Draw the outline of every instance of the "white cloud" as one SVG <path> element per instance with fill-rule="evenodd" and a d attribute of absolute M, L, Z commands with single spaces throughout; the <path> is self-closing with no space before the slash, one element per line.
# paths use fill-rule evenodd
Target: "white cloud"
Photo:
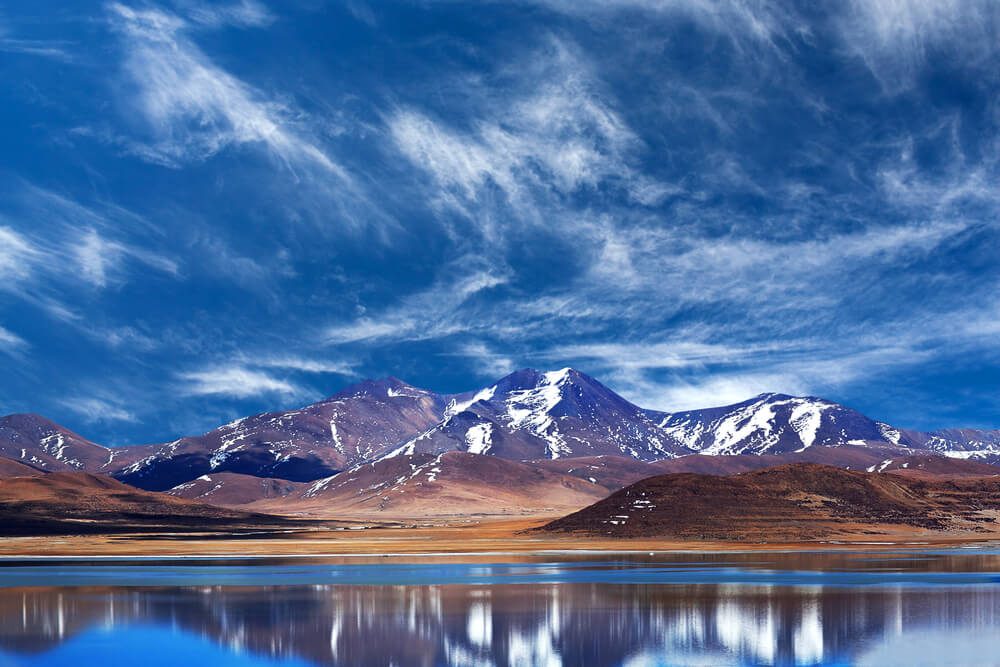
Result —
<path fill-rule="evenodd" d="M 995 27 L 1000 18 L 1000 5 L 991 0 L 851 0 L 840 19 L 840 36 L 849 51 L 861 58 L 886 90 L 896 93 L 912 84 L 915 74 L 932 59 L 945 54 L 960 61 L 966 67 L 984 66 L 994 69 L 991 62 L 998 50 Z"/>
<path fill-rule="evenodd" d="M 450 280 L 442 280 L 425 290 L 410 295 L 394 306 L 375 316 L 365 316 L 349 323 L 333 325 L 325 330 L 324 339 L 328 344 L 339 344 L 379 340 L 421 340 L 437 338 L 468 330 L 469 326 L 460 313 L 463 306 L 479 293 L 505 284 L 508 278 L 497 270 L 485 270 L 465 267 L 459 269 L 458 275 Z"/>
<path fill-rule="evenodd" d="M 19 352 L 28 347 L 27 341 L 5 327 L 0 326 L 0 350 L 10 353 L 14 353 Z"/>
<path fill-rule="evenodd" d="M 207 159 L 229 145 L 260 144 L 291 168 L 297 166 L 316 167 L 345 181 L 349 180 L 347 174 L 315 143 L 297 133 L 291 126 L 291 110 L 218 67 L 184 34 L 188 24 L 177 16 L 153 9 L 139 10 L 115 3 L 111 8 L 112 22 L 122 35 L 127 49 L 125 66 L 137 93 L 131 96 L 155 136 L 153 142 L 136 145 L 136 152 L 146 159 L 173 166 L 186 162 Z"/>
<path fill-rule="evenodd" d="M 231 26 L 247 28 L 267 27 L 277 19 L 266 6 L 254 0 L 242 0 L 227 4 L 222 3 L 210 5 L 199 3 L 186 4 L 186 15 L 194 22 L 210 27 Z"/>
<path fill-rule="evenodd" d="M 177 375 L 183 384 L 179 387 L 183 394 L 194 396 L 215 395 L 233 398 L 246 398 L 269 394 L 292 395 L 302 395 L 302 389 L 285 380 L 274 377 L 264 372 L 241 366 L 218 366 L 201 370 L 181 373 Z"/>
<path fill-rule="evenodd" d="M 0 205 L 0 291 L 7 291 L 65 321 L 77 319 L 66 300 L 68 289 L 78 288 L 81 284 L 100 289 L 127 282 L 136 263 L 179 279 L 180 268 L 176 260 L 166 254 L 143 247 L 139 244 L 145 221 L 121 209 L 113 207 L 89 208 L 58 194 L 25 184 L 16 184 L 11 188 L 12 196 Z M 123 229 L 135 236 L 135 242 L 121 238 Z"/>
<path fill-rule="evenodd" d="M 623 395 L 645 407 L 672 412 L 735 404 L 762 393 L 771 392 L 804 395 L 813 393 L 812 386 L 796 376 L 763 372 L 716 376 L 708 376 L 697 382 L 689 383 L 682 382 L 664 383 L 642 382 L 624 386 Z"/>
<path fill-rule="evenodd" d="M 409 309 L 404 308 L 400 311 L 394 311 L 384 314 L 380 320 L 376 320 L 366 317 L 361 318 L 351 323 L 331 326 L 326 330 L 326 340 L 333 344 L 354 342 L 386 338 L 398 338 L 407 336 L 416 326 L 416 322 L 402 313 Z"/>
<path fill-rule="evenodd" d="M 885 336 L 873 336 L 874 342 L 857 335 L 837 342 L 817 339 L 777 342 L 741 350 L 720 347 L 718 355 L 711 353 L 715 346 L 680 342 L 672 345 L 682 351 L 659 363 L 655 354 L 648 358 L 651 347 L 641 345 L 620 347 L 622 364 L 609 355 L 599 357 L 598 365 L 608 384 L 640 406 L 667 411 L 677 411 L 733 404 L 765 392 L 821 396 L 850 384 L 928 360 L 933 354 L 933 350 L 922 349 L 920 339 L 891 339 Z M 677 371 L 668 375 L 650 374 L 651 370 Z"/>
<path fill-rule="evenodd" d="M 59 401 L 62 405 L 83 417 L 86 422 L 107 422 L 111 421 L 126 422 L 134 422 L 138 421 L 136 416 L 116 402 L 94 397 L 72 397 Z"/>
<path fill-rule="evenodd" d="M 646 14 L 682 18 L 693 21 L 703 28 L 728 37 L 736 47 L 743 48 L 761 44 L 773 46 L 776 41 L 792 33 L 808 31 L 805 25 L 785 3 L 774 0 L 523 0 L 528 3 L 538 5 L 567 14 L 594 19 L 612 20 L 623 11 L 642 12 Z"/>
<path fill-rule="evenodd" d="M 606 367 L 627 371 L 641 371 L 661 369 L 676 369 L 699 368 L 709 364 L 744 362 L 765 353 L 787 349 L 786 345 L 776 343 L 767 345 L 751 345 L 740 347 L 729 345 L 687 341 L 673 341 L 654 343 L 622 343 L 618 342 L 582 343 L 555 346 L 544 351 L 541 357 L 556 362 L 563 360 L 584 360 L 595 361 Z"/>
<path fill-rule="evenodd" d="M 285 369 L 307 373 L 330 373 L 344 375 L 355 375 L 355 365 L 347 362 L 316 359 L 294 356 L 277 356 L 258 359 L 248 360 L 249 364 L 257 367 Z"/>
<path fill-rule="evenodd" d="M 0 34 L 0 52 L 43 57 L 67 62 L 71 61 L 72 57 L 65 42 L 19 39 L 4 37 Z"/>
<path fill-rule="evenodd" d="M 509 356 L 497 352 L 484 343 L 476 341 L 464 344 L 459 347 L 456 352 L 452 353 L 456 356 L 463 357 L 472 362 L 475 371 L 481 376 L 494 380 L 507 375 L 514 371 L 516 367 L 514 360 Z"/>
<path fill-rule="evenodd" d="M 174 260 L 140 248 L 129 246 L 120 242 L 107 240 L 93 228 L 82 231 L 72 251 L 82 277 L 88 282 L 97 287 L 102 288 L 107 286 L 110 273 L 122 271 L 121 265 L 125 258 L 130 258 L 175 277 L 179 275 L 179 268 Z"/>
<path fill-rule="evenodd" d="M 117 262 L 121 252 L 121 248 L 118 244 L 106 242 L 94 229 L 84 232 L 83 237 L 75 248 L 76 259 L 83 278 L 97 287 L 106 287 L 108 266 Z"/>
<path fill-rule="evenodd" d="M 474 108 L 462 112 L 473 119 L 468 129 L 458 129 L 413 108 L 400 108 L 387 119 L 388 129 L 397 149 L 414 164 L 426 171 L 444 192 L 438 195 L 439 203 L 452 206 L 486 227 L 495 216 L 485 213 L 485 209 L 496 205 L 494 192 L 499 191 L 525 222 L 546 223 L 544 210 L 558 201 L 557 195 L 567 195 L 607 183 L 620 184 L 623 194 L 640 203 L 655 204 L 676 188 L 651 181 L 628 166 L 630 159 L 640 142 L 604 95 L 586 60 L 567 43 L 553 38 L 541 52 L 532 56 L 516 77 L 518 84 L 478 87 L 463 98 L 478 100 Z"/>
<path fill-rule="evenodd" d="M 30 241 L 14 229 L 4 226 L 0 226 L 0 289 L 11 289 L 16 282 L 23 280 L 30 276 L 34 264 L 42 254 Z"/>

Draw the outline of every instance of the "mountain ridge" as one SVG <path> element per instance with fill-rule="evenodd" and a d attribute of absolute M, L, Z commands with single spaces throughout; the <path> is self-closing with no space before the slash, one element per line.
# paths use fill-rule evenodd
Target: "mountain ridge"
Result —
<path fill-rule="evenodd" d="M 764 393 L 736 404 L 675 412 L 661 412 L 636 406 L 592 377 L 569 367 L 553 371 L 520 369 L 483 388 L 456 394 L 443 394 L 423 389 L 392 376 L 359 381 L 317 402 L 297 409 L 246 416 L 197 436 L 186 436 L 168 443 L 106 448 L 36 414 L 15 414 L 0 418 L 0 457 L 44 471 L 82 471 L 103 473 L 147 490 L 165 491 L 207 475 L 225 473 L 306 482 L 327 478 L 356 466 L 401 455 L 440 454 L 451 451 L 481 454 L 517 461 L 604 456 L 618 456 L 645 462 L 674 459 L 691 454 L 724 456 L 793 454 L 812 447 L 865 446 L 889 449 L 899 454 L 926 452 L 977 462 L 1000 463 L 1000 430 L 952 429 L 925 432 L 891 426 L 838 403 L 817 397 Z"/>

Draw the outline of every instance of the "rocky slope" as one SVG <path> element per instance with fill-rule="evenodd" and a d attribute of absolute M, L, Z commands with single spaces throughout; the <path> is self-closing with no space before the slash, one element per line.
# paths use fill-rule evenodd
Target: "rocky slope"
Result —
<path fill-rule="evenodd" d="M 212 473 L 229 472 L 296 481 L 311 481 L 383 455 L 402 440 L 427 428 L 442 418 L 446 398 L 392 378 L 353 385 L 325 400 L 298 410 L 262 414 L 240 419 L 200 436 L 183 438 L 168 444 L 130 448 L 129 460 L 121 460 L 107 471 L 129 484 L 152 490 L 166 490 Z"/>

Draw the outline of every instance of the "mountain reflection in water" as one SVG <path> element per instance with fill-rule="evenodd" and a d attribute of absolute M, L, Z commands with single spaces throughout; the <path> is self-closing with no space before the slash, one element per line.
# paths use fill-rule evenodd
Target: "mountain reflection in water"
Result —
<path fill-rule="evenodd" d="M 14 588 L 0 589 L 0 664 L 38 665 L 80 664 L 78 651 L 60 663 L 57 650 L 99 630 L 109 656 L 116 650 L 115 636 L 142 628 L 165 628 L 260 665 L 259 659 L 320 665 L 553 665 L 788 664 L 914 664 L 994 664 L 1000 648 L 1000 584 L 849 586 L 812 586 L 738 583 L 636 584 L 573 582 L 538 584 L 361 585 Z M 159 657 L 169 658 L 172 643 L 161 640 L 154 648 Z M 93 664 L 109 664 L 104 656 L 93 654 Z M 102 643 L 96 642 L 90 652 L 100 654 Z"/>

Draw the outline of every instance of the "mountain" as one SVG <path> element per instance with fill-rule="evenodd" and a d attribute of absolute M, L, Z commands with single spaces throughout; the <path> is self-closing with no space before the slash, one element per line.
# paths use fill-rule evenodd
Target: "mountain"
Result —
<path fill-rule="evenodd" d="M 530 369 L 516 371 L 488 388 L 454 398 L 447 407 L 441 422 L 406 442 L 387 455 L 464 451 L 477 454 L 487 454 L 511 460 L 549 459 L 602 455 L 622 455 L 639 460 L 654 460 L 671 457 L 684 452 L 684 447 L 657 425 L 658 414 L 636 407 L 589 376 L 569 368 L 545 373 Z"/>
<path fill-rule="evenodd" d="M 954 458 L 969 459 L 987 463 L 1000 463 L 1000 430 L 946 429 L 928 432 L 900 429 L 868 417 L 850 408 L 817 397 L 798 397 L 782 394 L 766 393 L 733 405 L 666 414 L 659 424 L 663 430 L 690 450 L 703 455 L 779 454 L 804 451 L 813 446 L 834 446 L 857 445 L 930 451 Z"/>
<path fill-rule="evenodd" d="M 260 503 L 254 507 L 340 516 L 381 514 L 389 517 L 410 517 L 466 515 L 556 514 L 581 507 L 606 496 L 607 489 L 594 483 L 524 462 L 517 462 L 487 455 L 450 451 L 436 455 L 424 453 L 399 455 L 357 467 L 326 479 L 317 481 L 301 492 L 275 503 Z"/>
<path fill-rule="evenodd" d="M 199 477 L 194 480 L 179 485 L 167 491 L 169 495 L 221 506 L 239 506 L 258 501 L 286 497 L 302 489 L 306 484 L 275 478 L 265 478 L 235 473 L 223 472 Z"/>
<path fill-rule="evenodd" d="M 673 413 L 661 420 L 660 427 L 690 450 L 707 455 L 757 454 L 802 451 L 815 445 L 863 444 L 867 442 L 889 443 L 880 424 L 849 408 L 817 398 L 766 393 L 735 405 Z"/>
<path fill-rule="evenodd" d="M 983 532 L 996 526 L 1000 502 L 1000 477 L 939 481 L 915 480 L 902 475 L 861 472 L 814 464 L 793 464 L 729 476 L 702 475 L 686 473 L 664 475 L 642 480 L 590 506 L 544 526 L 543 531 L 570 532 L 621 537 L 666 537 L 707 540 L 787 542 L 905 530 Z"/>
<path fill-rule="evenodd" d="M 444 395 L 415 387 L 393 377 L 360 382 L 320 402 L 295 410 L 264 413 L 240 419 L 198 436 L 185 437 L 163 444 L 106 448 L 35 414 L 12 415 L 0 419 L 0 457 L 42 471 L 79 470 L 110 475 L 146 490 L 166 491 L 224 473 L 307 484 L 365 464 L 398 457 L 462 452 L 530 464 L 537 469 L 569 476 L 612 490 L 643 476 L 676 469 L 697 472 L 738 472 L 781 463 L 809 461 L 862 470 L 926 451 L 976 463 L 1000 463 L 1000 431 L 957 429 L 923 432 L 900 429 L 872 419 L 848 407 L 819 398 L 767 393 L 733 405 L 668 413 L 639 408 L 584 373 L 568 368 L 557 371 L 519 370 L 486 387 L 462 394 Z M 191 489 L 217 498 L 266 499 L 277 488 L 233 476 L 218 493 L 198 482 Z M 643 464 L 672 460 L 683 467 L 646 469 Z M 587 459 L 588 463 L 542 464 Z"/>
<path fill-rule="evenodd" d="M 928 432 L 892 429 L 889 435 L 894 442 L 903 446 L 934 451 L 950 457 L 973 460 L 994 464 L 1000 464 L 1000 430 L 962 429 L 945 429 Z"/>
<path fill-rule="evenodd" d="M 88 440 L 77 434 L 39 415 L 33 414 L 13 414 L 0 418 L 0 456 L 19 462 L 31 467 L 47 471 L 74 470 L 93 470 L 107 463 L 111 456 L 111 450 Z"/>
<path fill-rule="evenodd" d="M 298 481 L 311 481 L 383 455 L 392 447 L 438 422 L 444 413 L 446 397 L 414 387 L 393 377 L 376 381 L 365 381 L 350 387 L 325 400 L 298 410 L 266 413 L 240 419 L 200 436 L 183 438 L 167 444 L 131 448 L 130 457 L 111 470 L 116 477 L 132 485 L 151 490 L 167 490 L 207 474 L 228 472 Z"/>

